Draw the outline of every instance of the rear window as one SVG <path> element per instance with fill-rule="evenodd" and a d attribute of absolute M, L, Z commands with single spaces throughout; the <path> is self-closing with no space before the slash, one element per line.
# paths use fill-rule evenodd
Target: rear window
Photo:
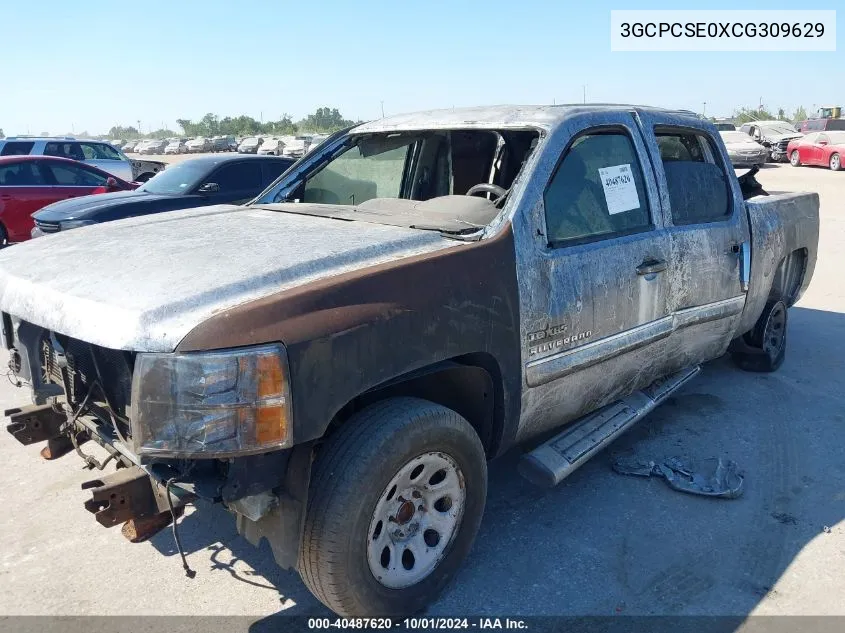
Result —
<path fill-rule="evenodd" d="M 731 215 L 732 208 L 729 185 L 720 156 L 713 141 L 703 134 L 692 130 L 663 130 L 658 127 L 655 131 L 665 174 L 669 195 L 673 225 L 681 225 L 720 221 Z"/>
<path fill-rule="evenodd" d="M 35 143 L 31 142 L 9 141 L 4 146 L 0 152 L 0 155 L 28 155 L 31 151 Z"/>

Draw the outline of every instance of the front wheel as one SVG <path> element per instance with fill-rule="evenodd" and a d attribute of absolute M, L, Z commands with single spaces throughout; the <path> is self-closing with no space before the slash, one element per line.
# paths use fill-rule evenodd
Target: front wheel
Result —
<path fill-rule="evenodd" d="M 454 411 L 428 401 L 414 398 L 397 398 L 379 402 L 350 418 L 326 443 L 315 461 L 300 551 L 298 569 L 306 585 L 319 600 L 341 616 L 398 616 L 414 614 L 432 602 L 460 567 L 472 545 L 482 517 L 486 498 L 487 472 L 485 454 L 479 438 L 469 423 Z"/>
<path fill-rule="evenodd" d="M 829 163 L 830 169 L 833 171 L 838 171 L 842 168 L 841 163 L 841 159 L 840 154 L 836 153 L 831 156 Z"/>
<path fill-rule="evenodd" d="M 799 151 L 795 150 L 791 153 L 790 157 L 790 161 L 791 165 L 796 167 L 801 165 L 800 160 Z"/>

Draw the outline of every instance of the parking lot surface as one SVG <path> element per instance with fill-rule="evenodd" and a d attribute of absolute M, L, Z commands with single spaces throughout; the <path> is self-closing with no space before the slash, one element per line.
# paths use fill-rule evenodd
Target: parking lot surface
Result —
<path fill-rule="evenodd" d="M 702 374 L 641 423 L 553 490 L 538 489 L 516 474 L 517 450 L 491 464 L 486 514 L 468 562 L 429 613 L 438 615 L 791 614 L 844 614 L 845 542 L 845 360 L 845 174 L 826 169 L 768 166 L 758 177 L 768 190 L 810 190 L 821 195 L 821 235 L 818 264 L 810 290 L 789 314 L 787 357 L 782 369 L 774 374 L 743 373 L 725 357 L 706 365 Z M 2 553 L 0 614 L 227 614 L 260 617 L 276 614 L 328 615 L 292 571 L 278 570 L 266 545 L 256 550 L 237 535 L 232 517 L 219 507 L 199 506 L 181 521 L 181 537 L 197 577 L 186 579 L 169 529 L 140 544 L 129 544 L 117 529 L 102 529 L 82 506 L 86 496 L 79 484 L 95 477 L 73 453 L 51 463 L 39 458 L 40 445 L 22 447 L 4 432 L 0 438 L 0 484 Z M 747 478 L 744 495 L 737 500 L 715 500 L 676 493 L 659 480 L 619 476 L 609 466 L 611 455 L 628 450 L 650 459 L 727 457 L 736 461 Z M 4 409 L 26 403 L 27 393 L 2 380 L 0 398 Z"/>

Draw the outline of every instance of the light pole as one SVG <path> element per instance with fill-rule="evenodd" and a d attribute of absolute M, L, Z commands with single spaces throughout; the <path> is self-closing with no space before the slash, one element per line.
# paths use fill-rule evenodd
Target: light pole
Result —
<path fill-rule="evenodd" d="M 586 84 L 584 84 L 582 85 L 583 97 L 583 102 L 585 105 L 586 101 Z"/>
<path fill-rule="evenodd" d="M 385 117 L 384 110 L 384 101 L 382 100 L 380 101 L 381 109 L 381 115 L 383 119 Z"/>
<path fill-rule="evenodd" d="M 706 101 L 704 101 L 703 104 L 703 110 L 702 115 L 705 116 L 706 116 Z"/>

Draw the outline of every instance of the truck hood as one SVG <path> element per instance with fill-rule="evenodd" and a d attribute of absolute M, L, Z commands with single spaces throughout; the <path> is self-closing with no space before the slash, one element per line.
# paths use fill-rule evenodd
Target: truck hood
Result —
<path fill-rule="evenodd" d="M 771 134 L 764 134 L 763 139 L 770 142 L 777 142 L 785 140 L 790 140 L 798 138 L 802 138 L 804 135 L 800 133 L 796 132 L 797 133 Z"/>
<path fill-rule="evenodd" d="M 0 251 L 0 310 L 70 337 L 114 349 L 157 352 L 171 352 L 188 332 L 215 314 L 238 305 L 314 281 L 356 269 L 447 248 L 459 248 L 463 243 L 442 237 L 438 232 L 302 215 L 230 205 L 222 205 L 123 220 L 62 232 Z"/>

